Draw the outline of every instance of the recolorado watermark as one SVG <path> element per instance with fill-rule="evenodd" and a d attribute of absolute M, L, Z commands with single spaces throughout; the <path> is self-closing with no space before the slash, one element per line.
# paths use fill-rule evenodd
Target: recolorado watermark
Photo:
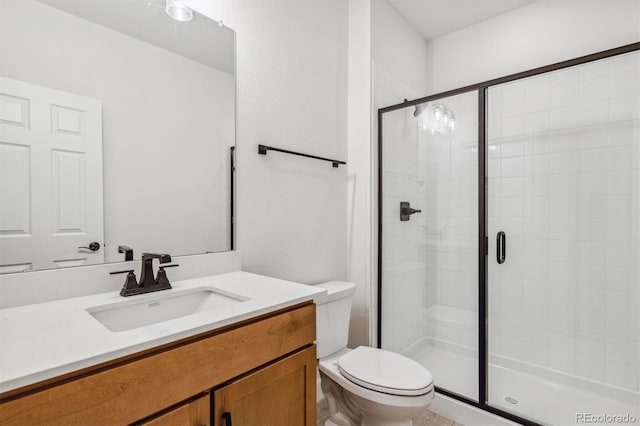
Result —
<path fill-rule="evenodd" d="M 638 422 L 638 418 L 631 414 L 615 414 L 597 413 L 599 414 L 591 413 L 576 413 L 576 423 L 587 424 L 632 424 Z"/>

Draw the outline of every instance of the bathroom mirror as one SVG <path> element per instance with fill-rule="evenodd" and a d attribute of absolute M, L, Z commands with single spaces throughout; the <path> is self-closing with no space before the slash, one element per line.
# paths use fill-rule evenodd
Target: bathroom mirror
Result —
<path fill-rule="evenodd" d="M 144 252 L 164 252 L 174 256 L 231 250 L 232 158 L 235 135 L 235 32 L 173 0 L 1 0 L 0 13 L 0 273 L 7 273 L 122 261 L 129 255 L 123 245 L 132 248 L 134 260 Z"/>

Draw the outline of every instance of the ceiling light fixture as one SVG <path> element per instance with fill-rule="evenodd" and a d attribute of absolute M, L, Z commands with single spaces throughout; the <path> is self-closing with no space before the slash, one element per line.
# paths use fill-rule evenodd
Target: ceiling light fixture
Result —
<path fill-rule="evenodd" d="M 182 22 L 190 22 L 193 18 L 193 11 L 188 7 L 181 2 L 176 0 L 166 0 L 166 6 L 165 11 L 168 16 L 177 21 Z"/>

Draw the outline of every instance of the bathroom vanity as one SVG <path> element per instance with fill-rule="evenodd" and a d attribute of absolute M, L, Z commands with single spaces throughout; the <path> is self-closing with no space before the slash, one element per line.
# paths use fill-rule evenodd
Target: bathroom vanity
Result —
<path fill-rule="evenodd" d="M 316 420 L 316 349 L 314 344 L 316 329 L 314 297 L 323 293 L 320 289 L 243 272 L 234 272 L 178 282 L 166 294 L 183 292 L 201 288 L 204 284 L 223 293 L 234 293 L 249 296 L 240 302 L 177 318 L 118 332 L 111 331 L 86 310 L 97 303 L 109 306 L 116 300 L 131 304 L 139 297 L 149 306 L 158 301 L 160 294 L 126 298 L 106 293 L 0 310 L 2 340 L 12 344 L 0 356 L 1 370 L 0 425 L 49 424 L 79 424 L 212 425 L 313 425 Z M 28 320 L 36 309 L 40 314 L 37 320 Z"/>

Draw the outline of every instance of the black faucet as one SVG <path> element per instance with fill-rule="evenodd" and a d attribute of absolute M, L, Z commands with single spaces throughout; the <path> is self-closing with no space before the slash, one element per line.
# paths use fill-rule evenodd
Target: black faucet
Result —
<path fill-rule="evenodd" d="M 155 258 L 159 259 L 160 264 L 169 263 L 171 262 L 171 256 L 167 254 L 143 253 L 142 256 L 142 266 L 140 278 L 139 283 L 139 287 L 150 287 L 157 284 L 153 271 L 153 259 Z M 171 287 L 167 280 L 168 288 L 172 288 Z"/>
<path fill-rule="evenodd" d="M 110 272 L 113 274 L 128 273 L 123 287 L 120 293 L 121 296 L 129 296 L 163 290 L 172 288 L 170 283 L 166 275 L 165 268 L 179 266 L 178 264 L 165 265 L 171 262 L 171 256 L 166 254 L 142 253 L 142 266 L 140 280 L 138 284 L 133 270 L 129 270 Z M 153 259 L 158 258 L 160 262 L 159 271 L 154 279 L 153 266 Z"/>
<path fill-rule="evenodd" d="M 118 248 L 118 252 L 120 253 L 124 253 L 125 255 L 125 261 L 132 261 L 133 259 L 133 249 L 130 247 L 126 245 L 119 245 Z"/>

